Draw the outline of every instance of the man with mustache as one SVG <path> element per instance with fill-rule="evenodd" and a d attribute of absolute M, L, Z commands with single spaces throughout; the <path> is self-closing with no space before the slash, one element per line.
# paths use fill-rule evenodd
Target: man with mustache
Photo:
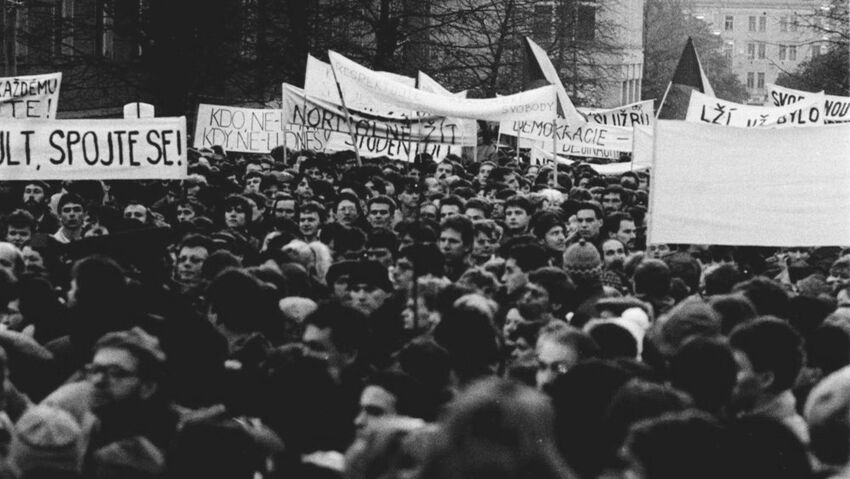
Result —
<path fill-rule="evenodd" d="M 49 194 L 49 189 L 47 183 L 40 181 L 31 181 L 26 183 L 22 195 L 23 208 L 33 215 L 37 223 L 37 232 L 51 234 L 55 233 L 59 228 L 60 224 L 57 218 L 50 210 L 48 206 Z"/>

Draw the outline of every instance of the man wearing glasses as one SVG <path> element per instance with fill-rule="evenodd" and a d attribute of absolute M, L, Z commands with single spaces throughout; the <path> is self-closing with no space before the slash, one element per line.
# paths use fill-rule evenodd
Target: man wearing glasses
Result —
<path fill-rule="evenodd" d="M 92 361 L 83 368 L 85 379 L 92 387 L 91 406 L 100 423 L 95 447 L 135 436 L 143 436 L 160 447 L 166 446 L 176 428 L 177 416 L 160 394 L 160 383 L 164 374 L 165 356 L 156 339 L 139 328 L 130 330 L 110 333 L 102 337 L 95 345 Z"/>
<path fill-rule="evenodd" d="M 84 222 L 84 201 L 78 196 L 71 193 L 66 193 L 60 198 L 57 209 L 59 213 L 61 227 L 52 237 L 60 243 L 65 244 L 81 239 Z"/>

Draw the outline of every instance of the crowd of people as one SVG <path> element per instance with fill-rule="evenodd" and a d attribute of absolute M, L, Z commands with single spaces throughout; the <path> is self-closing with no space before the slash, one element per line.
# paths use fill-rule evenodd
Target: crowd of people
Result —
<path fill-rule="evenodd" d="M 647 243 L 649 173 L 602 176 L 585 162 L 556 168 L 497 152 L 478 162 L 450 155 L 438 163 L 423 153 L 412 164 L 379 158 L 359 160 L 353 153 L 274 152 L 269 155 L 238 155 L 216 148 L 189 151 L 189 177 L 181 181 L 0 182 L 0 459 L 0 478 L 292 478 L 401 479 L 544 478 L 583 479 L 850 478 L 850 254 L 841 248 L 769 248 Z"/>

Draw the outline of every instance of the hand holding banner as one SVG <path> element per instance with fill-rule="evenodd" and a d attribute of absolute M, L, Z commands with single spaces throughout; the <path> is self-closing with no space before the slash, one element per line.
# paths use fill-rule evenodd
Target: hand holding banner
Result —
<path fill-rule="evenodd" d="M 554 87 L 549 86 L 502 97 L 487 99 L 463 99 L 444 96 L 419 90 L 389 79 L 330 50 L 329 56 L 343 94 L 346 98 L 372 95 L 384 102 L 414 111 L 440 116 L 494 121 L 530 119 L 544 117 L 554 118 L 557 112 L 557 102 Z"/>

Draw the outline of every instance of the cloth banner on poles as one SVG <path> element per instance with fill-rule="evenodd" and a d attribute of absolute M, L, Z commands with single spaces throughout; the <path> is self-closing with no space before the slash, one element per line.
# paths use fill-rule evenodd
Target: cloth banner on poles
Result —
<path fill-rule="evenodd" d="M 413 120 L 396 120 L 352 113 L 352 121 L 361 155 L 368 157 L 385 156 L 394 159 L 413 161 L 418 143 L 420 153 L 429 152 L 435 159 L 445 157 L 448 153 L 460 154 L 462 146 L 474 144 L 476 139 L 475 130 L 463 130 L 463 124 L 454 124 L 449 119 L 434 117 L 425 117 Z M 345 114 L 341 107 L 305 95 L 304 90 L 289 84 L 283 83 L 283 119 L 287 126 L 287 146 L 291 148 L 333 152 L 354 149 Z"/>
<path fill-rule="evenodd" d="M 586 114 L 588 122 L 615 126 L 630 127 L 637 125 L 651 125 L 654 120 L 653 100 L 646 100 L 611 109 L 579 108 L 580 112 Z"/>
<path fill-rule="evenodd" d="M 417 87 L 421 90 L 446 96 L 453 96 L 459 98 L 467 98 L 467 90 L 455 93 L 450 91 L 428 75 L 423 72 L 419 71 L 417 79 Z"/>
<path fill-rule="evenodd" d="M 0 78 L 0 119 L 52 119 L 56 117 L 61 83 L 62 72 L 48 74 Z"/>
<path fill-rule="evenodd" d="M 307 95 L 336 105 L 343 105 L 341 100 L 331 65 L 309 55 L 305 75 L 305 90 Z M 415 112 L 408 109 L 402 109 L 395 105 L 378 99 L 366 92 L 360 92 L 367 94 L 346 95 L 346 106 L 349 110 L 398 119 L 416 117 Z M 387 72 L 373 72 L 390 82 L 396 82 L 415 89 L 417 79 Z"/>
<path fill-rule="evenodd" d="M 227 151 L 250 153 L 268 153 L 276 147 L 283 146 L 284 117 L 283 110 L 277 109 L 257 109 L 205 104 L 199 104 L 194 139 L 194 147 L 199 149 L 220 145 Z"/>
<path fill-rule="evenodd" d="M 520 120 L 544 117 L 554 117 L 557 111 L 557 101 L 554 87 L 551 85 L 510 95 L 487 99 L 465 99 L 450 97 L 428 92 L 407 86 L 360 65 L 331 50 L 329 56 L 347 106 L 349 98 L 372 98 L 397 106 L 402 109 L 440 116 L 455 118 L 477 119 L 491 121 Z"/>
<path fill-rule="evenodd" d="M 808 92 L 782 87 L 768 82 L 767 86 L 768 100 L 768 104 L 779 107 L 788 105 L 803 101 L 815 96 L 823 94 L 823 92 L 815 93 Z M 825 95 L 824 104 L 824 121 L 826 124 L 850 122 L 850 97 L 829 95 Z"/>
<path fill-rule="evenodd" d="M 764 129 L 726 128 L 680 121 L 657 121 L 655 129 L 655 149 L 650 206 L 649 239 L 651 243 L 706 244 L 771 246 L 829 246 L 850 244 L 850 217 L 846 213 L 850 206 L 850 162 L 845 161 L 850 155 L 850 125 L 841 124 L 805 129 Z"/>
<path fill-rule="evenodd" d="M 15 120 L 0 120 L 0 178 L 7 180 L 159 179 L 181 179 L 187 176 L 186 149 L 187 145 L 185 116 L 179 118 L 71 120 L 33 120 L 24 122 Z"/>
<path fill-rule="evenodd" d="M 652 163 L 653 153 L 654 127 L 638 125 L 634 127 L 634 143 L 632 155 L 632 161 L 636 168 L 646 168 L 651 167 Z"/>
<path fill-rule="evenodd" d="M 573 154 L 566 151 L 572 146 L 602 150 L 610 150 L 618 152 L 631 152 L 633 145 L 633 135 L 632 128 L 628 128 L 594 123 L 587 123 L 577 126 L 571 126 L 565 120 L 559 119 L 555 131 L 557 137 L 559 153 L 566 154 Z M 551 152 L 553 132 L 553 126 L 552 121 L 539 120 L 535 121 L 505 121 L 500 123 L 500 130 L 501 135 L 515 136 L 543 141 Z"/>
<path fill-rule="evenodd" d="M 686 121 L 725 126 L 732 126 L 750 128 L 774 128 L 819 126 L 824 124 L 824 116 L 823 112 L 824 100 L 824 94 L 813 94 L 805 100 L 784 107 L 756 106 L 746 105 L 723 100 L 694 91 L 691 94 Z"/>

